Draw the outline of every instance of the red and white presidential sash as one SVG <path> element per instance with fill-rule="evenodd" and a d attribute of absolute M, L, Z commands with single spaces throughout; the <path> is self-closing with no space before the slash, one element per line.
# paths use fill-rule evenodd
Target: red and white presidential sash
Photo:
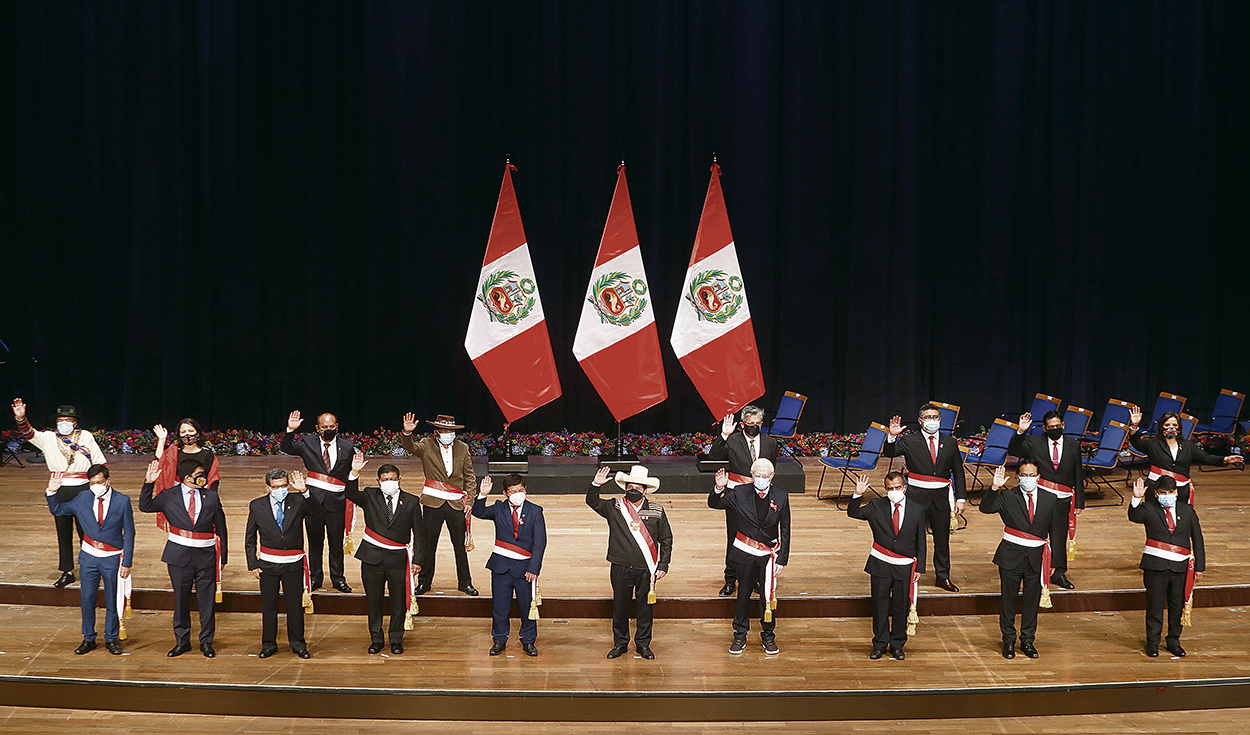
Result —
<path fill-rule="evenodd" d="M 86 472 L 63 472 L 60 483 L 64 486 L 73 487 L 88 485 L 88 478 Z"/>
<path fill-rule="evenodd" d="M 415 599 L 413 577 L 414 573 L 413 564 L 413 554 L 411 546 L 399 543 L 384 537 L 374 531 L 366 525 L 362 537 L 362 541 L 371 543 L 383 549 L 406 552 L 407 558 L 406 591 L 408 596 L 410 613 L 415 614 Z"/>
<path fill-rule="evenodd" d="M 1043 597 L 1047 596 L 1049 588 L 1049 579 L 1051 572 L 1051 547 L 1047 540 L 1024 531 L 1004 526 L 1003 540 L 1022 546 L 1030 548 L 1042 547 L 1041 587 L 1043 591 Z M 1043 604 L 1042 607 L 1050 607 L 1050 604 Z"/>
<path fill-rule="evenodd" d="M 649 572 L 649 584 L 648 603 L 653 605 L 656 601 L 655 587 L 657 580 L 659 553 L 658 547 L 650 535 L 634 505 L 624 498 L 618 498 L 617 507 L 624 519 L 636 544 L 639 548 L 648 566 Z"/>
<path fill-rule="evenodd" d="M 1050 481 L 1040 477 L 1037 484 L 1058 498 L 1072 500 L 1069 506 L 1068 523 L 1068 559 L 1074 558 L 1075 554 L 1074 540 L 1076 535 L 1076 509 L 1074 491 L 1072 487 L 1059 483 Z"/>
<path fill-rule="evenodd" d="M 1182 546 L 1170 544 L 1152 539 L 1146 539 L 1143 553 L 1172 562 L 1187 562 L 1187 567 L 1185 589 L 1185 599 L 1187 603 L 1191 603 L 1195 580 L 1195 562 L 1194 557 L 1190 549 Z"/>
<path fill-rule="evenodd" d="M 737 531 L 733 544 L 737 548 L 757 557 L 769 557 L 769 563 L 765 566 L 764 589 L 768 608 L 775 608 L 776 592 L 776 554 L 780 547 L 780 540 L 776 545 L 770 547 Z"/>
<path fill-rule="evenodd" d="M 287 564 L 303 560 L 304 590 L 305 594 L 312 594 L 309 560 L 302 549 L 274 549 L 259 544 L 257 558 L 275 564 Z"/>
<path fill-rule="evenodd" d="M 727 471 L 728 483 L 727 483 L 729 487 L 735 487 L 739 485 L 752 485 L 755 479 L 749 475 L 742 475 L 732 472 Z"/>
<path fill-rule="evenodd" d="M 326 474 L 309 471 L 306 477 L 306 483 L 311 486 L 327 492 L 338 493 L 344 493 L 346 488 L 345 482 Z M 352 538 L 354 532 L 356 519 L 356 509 L 353 503 L 345 503 L 344 540 L 343 544 L 345 553 L 354 553 Z"/>
<path fill-rule="evenodd" d="M 1196 487 L 1192 485 L 1190 477 L 1179 473 L 1168 470 L 1152 465 L 1150 468 L 1147 476 L 1150 481 L 1156 482 L 1163 477 L 1170 477 L 1174 479 L 1178 488 L 1189 485 L 1190 489 L 1188 501 L 1191 507 L 1195 505 Z"/>
<path fill-rule="evenodd" d="M 121 555 L 123 553 L 121 549 L 96 540 L 84 534 L 81 544 L 81 550 L 90 555 L 100 558 L 107 558 Z"/>
<path fill-rule="evenodd" d="M 217 594 L 217 602 L 221 602 L 221 550 L 220 537 L 214 534 L 186 530 L 167 524 L 167 531 L 168 541 L 184 546 L 194 548 L 205 548 L 214 547 L 216 554 L 216 582 L 218 587 Z"/>
<path fill-rule="evenodd" d="M 532 558 L 532 553 L 519 546 L 499 539 L 495 539 L 493 553 L 515 560 L 527 560 Z"/>
<path fill-rule="evenodd" d="M 448 501 L 461 501 L 464 505 L 464 510 L 466 529 L 466 538 L 465 545 L 467 551 L 473 551 L 471 505 L 466 500 L 468 494 L 451 484 L 427 478 L 424 482 L 422 494 Z"/>
<path fill-rule="evenodd" d="M 910 604 L 914 606 L 917 600 L 918 592 L 918 581 L 915 574 L 918 558 L 903 556 L 885 548 L 874 542 L 870 550 L 870 556 L 892 565 L 899 566 L 910 566 L 909 587 L 909 594 Z"/>

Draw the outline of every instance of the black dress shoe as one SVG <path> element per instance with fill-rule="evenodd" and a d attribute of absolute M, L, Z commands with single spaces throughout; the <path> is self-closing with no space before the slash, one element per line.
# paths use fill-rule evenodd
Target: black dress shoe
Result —
<path fill-rule="evenodd" d="M 368 649 L 368 654 L 377 654 L 381 652 L 383 647 L 383 643 L 372 643 Z"/>
<path fill-rule="evenodd" d="M 414 595 L 418 596 L 422 595 L 430 590 L 430 586 L 428 584 L 418 583 L 414 589 Z"/>
<path fill-rule="evenodd" d="M 57 588 L 63 588 L 75 581 L 74 573 L 70 572 L 63 572 L 59 578 L 54 584 L 53 586 Z"/>
<path fill-rule="evenodd" d="M 1030 658 L 1038 658 L 1039 654 L 1033 643 L 1031 641 L 1027 642 L 1023 641 L 1020 644 L 1020 649 L 1023 654 Z"/>
<path fill-rule="evenodd" d="M 891 649 L 890 652 L 891 656 L 896 660 L 906 660 L 905 652 L 901 649 Z"/>
<path fill-rule="evenodd" d="M 936 580 L 936 586 L 949 592 L 958 593 L 960 589 L 948 578 L 944 579 Z"/>
<path fill-rule="evenodd" d="M 497 656 L 503 653 L 506 648 L 506 641 L 495 641 L 489 651 L 489 655 L 493 656 Z"/>
<path fill-rule="evenodd" d="M 652 660 L 656 657 L 649 647 L 645 646 L 637 647 L 638 654 L 644 659 L 648 660 Z"/>
<path fill-rule="evenodd" d="M 471 584 L 460 586 L 459 590 L 470 596 L 478 596 L 479 594 L 478 590 Z"/>
<path fill-rule="evenodd" d="M 879 660 L 884 656 L 885 652 L 884 650 L 879 650 L 874 648 L 870 653 L 869 658 L 872 660 Z"/>
<path fill-rule="evenodd" d="M 311 659 L 311 654 L 306 648 L 297 650 L 295 653 L 300 659 Z"/>
<path fill-rule="evenodd" d="M 259 653 L 259 658 L 264 659 L 268 658 L 272 656 L 278 652 L 277 647 L 264 647 Z"/>
<path fill-rule="evenodd" d="M 624 644 L 619 646 L 614 646 L 607 654 L 607 659 L 614 659 L 618 658 L 626 653 L 628 649 Z"/>
<path fill-rule="evenodd" d="M 1069 590 L 1075 589 L 1075 585 L 1067 578 L 1065 573 L 1061 571 L 1057 571 L 1052 573 L 1050 580 L 1051 584 L 1056 585 L 1064 589 Z"/>
<path fill-rule="evenodd" d="M 183 644 L 176 644 L 167 654 L 168 657 L 176 657 L 190 651 L 191 647 L 189 643 Z"/>
<path fill-rule="evenodd" d="M 1148 657 L 1157 658 L 1159 655 L 1159 650 L 1157 645 L 1147 644 L 1145 652 Z"/>
<path fill-rule="evenodd" d="M 119 643 L 115 640 L 111 641 L 106 641 L 106 648 L 110 654 L 115 655 L 121 655 L 123 651 Z"/>
<path fill-rule="evenodd" d="M 337 590 L 344 593 L 350 593 L 352 590 L 350 586 L 343 580 L 333 582 L 333 587 Z"/>
<path fill-rule="evenodd" d="M 1015 659 L 1015 647 L 1014 642 L 1004 642 L 1002 645 L 1002 654 L 1005 659 Z"/>
<path fill-rule="evenodd" d="M 391 653 L 397 655 L 402 654 L 404 651 L 403 645 L 400 643 L 392 643 L 390 647 Z"/>
<path fill-rule="evenodd" d="M 323 585 L 323 579 L 315 577 L 310 579 L 310 591 L 320 589 Z"/>
<path fill-rule="evenodd" d="M 534 643 L 524 643 L 523 641 L 522 646 L 524 653 L 528 656 L 534 657 L 538 656 L 538 651 Z"/>
<path fill-rule="evenodd" d="M 1185 657 L 1186 653 L 1184 649 L 1178 644 L 1172 644 L 1166 645 L 1166 649 L 1170 652 L 1175 656 L 1180 657 Z"/>
<path fill-rule="evenodd" d="M 83 640 L 81 644 L 75 649 L 74 653 L 80 655 L 85 654 L 95 649 L 98 646 L 94 640 Z"/>
<path fill-rule="evenodd" d="M 736 588 L 736 583 L 733 581 L 726 581 L 723 587 L 719 591 L 719 597 L 728 597 L 734 595 Z"/>
<path fill-rule="evenodd" d="M 200 643 L 200 649 L 203 655 L 207 658 L 215 658 L 215 651 L 211 643 Z"/>

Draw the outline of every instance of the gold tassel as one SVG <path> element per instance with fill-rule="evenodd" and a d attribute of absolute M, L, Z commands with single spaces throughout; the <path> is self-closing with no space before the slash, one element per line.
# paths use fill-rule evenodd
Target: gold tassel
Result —
<path fill-rule="evenodd" d="M 648 594 L 648 604 L 654 605 L 657 601 L 657 598 L 653 587 Z"/>
<path fill-rule="evenodd" d="M 345 555 L 354 555 L 355 551 L 355 547 L 354 542 L 351 536 L 347 535 L 345 537 L 343 546 Z"/>
<path fill-rule="evenodd" d="M 777 598 L 773 597 L 769 602 L 769 609 L 773 610 L 777 610 L 777 605 L 778 603 Z"/>
<path fill-rule="evenodd" d="M 913 602 L 910 607 L 907 619 L 906 632 L 907 635 L 911 636 L 916 634 L 916 627 L 918 623 L 918 615 L 916 606 Z"/>
<path fill-rule="evenodd" d="M 223 602 L 223 593 L 220 587 L 218 587 L 215 594 L 215 603 L 219 604 Z"/>
<path fill-rule="evenodd" d="M 475 550 L 475 545 L 471 537 L 466 540 L 465 547 L 466 552 L 471 552 Z"/>
<path fill-rule="evenodd" d="M 302 608 L 306 613 L 311 614 L 314 612 L 314 606 L 313 599 L 309 591 L 305 590 L 302 595 Z"/>
<path fill-rule="evenodd" d="M 542 604 L 542 598 L 540 589 L 536 585 L 532 603 L 535 607 Z"/>
<path fill-rule="evenodd" d="M 1067 545 L 1067 560 L 1071 561 L 1075 560 L 1077 553 L 1077 544 L 1075 538 L 1069 538 Z"/>
<path fill-rule="evenodd" d="M 1187 600 L 1181 617 L 1181 624 L 1183 627 L 1192 625 L 1192 600 Z"/>
<path fill-rule="evenodd" d="M 771 607 L 766 607 L 763 618 L 764 622 L 772 622 L 773 616 Z"/>
<path fill-rule="evenodd" d="M 958 529 L 958 525 L 957 514 L 952 511 L 950 515 L 950 531 L 955 533 Z"/>
<path fill-rule="evenodd" d="M 539 620 L 540 618 L 537 599 L 532 600 L 528 616 L 528 620 Z"/>
<path fill-rule="evenodd" d="M 124 619 L 131 619 L 133 616 L 133 612 L 132 603 L 130 598 L 125 598 L 125 607 L 123 615 Z"/>
<path fill-rule="evenodd" d="M 1052 604 L 1050 592 L 1048 587 L 1042 586 L 1039 606 L 1041 608 L 1052 608 L 1053 604 Z"/>
<path fill-rule="evenodd" d="M 405 614 L 404 625 L 404 631 L 413 630 L 415 624 L 414 617 L 418 614 L 419 610 L 415 595 L 410 597 L 409 607 Z"/>
<path fill-rule="evenodd" d="M 127 639 L 127 633 L 125 624 L 123 621 L 122 617 L 119 616 L 119 637 L 118 635 L 119 640 L 123 640 Z"/>

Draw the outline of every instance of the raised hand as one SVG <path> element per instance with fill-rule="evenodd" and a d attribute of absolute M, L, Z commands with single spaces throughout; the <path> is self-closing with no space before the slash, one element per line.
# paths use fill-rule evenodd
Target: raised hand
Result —
<path fill-rule="evenodd" d="M 289 415 L 287 425 L 287 430 L 291 432 L 297 431 L 302 422 L 301 412 L 297 410 L 291 412 Z"/>
<path fill-rule="evenodd" d="M 493 487 L 493 479 L 488 475 L 483 477 L 479 484 L 479 496 L 487 496 L 491 491 Z"/>
<path fill-rule="evenodd" d="M 162 424 L 158 424 L 153 427 L 153 433 L 157 438 L 159 443 L 164 443 L 167 439 L 168 435 L 168 431 Z"/>
<path fill-rule="evenodd" d="M 360 451 L 356 451 L 352 458 L 352 473 L 358 475 L 368 463 L 365 458 L 365 454 Z"/>
<path fill-rule="evenodd" d="M 892 437 L 898 437 L 906 427 L 901 422 L 901 416 L 895 415 L 890 420 L 888 428 L 889 434 Z"/>
<path fill-rule="evenodd" d="M 869 479 L 865 474 L 856 475 L 856 484 L 854 494 L 857 495 L 863 495 L 870 487 Z"/>
<path fill-rule="evenodd" d="M 1004 466 L 998 466 L 995 471 L 992 482 L 992 488 L 995 490 L 1001 489 L 1007 482 L 1007 474 Z"/>
<path fill-rule="evenodd" d="M 733 433 L 736 428 L 736 422 L 732 413 L 725 416 L 722 421 L 721 432 L 723 436 L 727 436 Z"/>
<path fill-rule="evenodd" d="M 725 469 L 722 468 L 717 471 L 715 477 L 715 486 L 718 493 L 724 490 L 728 482 L 728 475 Z"/>
<path fill-rule="evenodd" d="M 306 492 L 307 488 L 304 474 L 297 470 L 294 470 L 289 475 L 290 486 L 298 493 L 302 494 Z"/>
<path fill-rule="evenodd" d="M 154 483 L 158 478 L 160 473 L 159 462 L 154 460 L 148 465 L 145 477 L 145 483 Z"/>
<path fill-rule="evenodd" d="M 1144 498 L 1146 487 L 1145 480 L 1139 477 L 1136 480 L 1133 487 L 1133 497 L 1139 499 Z"/>
<path fill-rule="evenodd" d="M 15 419 L 20 421 L 26 418 L 26 408 L 23 400 L 19 398 L 12 401 L 12 407 Z"/>
<path fill-rule="evenodd" d="M 412 433 L 417 427 L 417 421 L 414 413 L 408 412 L 402 417 L 403 431 L 405 434 Z"/>
<path fill-rule="evenodd" d="M 1019 417 L 1019 428 L 1017 433 L 1026 433 L 1032 422 L 1032 417 L 1031 412 L 1026 412 Z"/>
<path fill-rule="evenodd" d="M 608 482 L 611 472 L 610 466 L 604 465 L 599 468 L 592 482 L 595 487 L 599 487 Z"/>
<path fill-rule="evenodd" d="M 1130 422 L 1131 426 L 1135 428 L 1140 425 L 1142 418 L 1142 410 L 1137 406 L 1134 405 L 1129 408 Z"/>
<path fill-rule="evenodd" d="M 48 493 L 56 492 L 61 487 L 63 478 L 65 472 L 58 471 L 51 473 L 47 489 Z"/>

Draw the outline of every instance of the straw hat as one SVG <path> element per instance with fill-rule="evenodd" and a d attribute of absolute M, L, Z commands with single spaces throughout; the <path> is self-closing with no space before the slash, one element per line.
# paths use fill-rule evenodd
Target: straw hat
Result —
<path fill-rule="evenodd" d="M 627 484 L 639 484 L 652 491 L 658 490 L 660 483 L 659 478 L 649 476 L 647 468 L 641 465 L 634 465 L 628 474 L 618 471 L 615 476 L 615 481 L 622 489 L 626 488 Z"/>

